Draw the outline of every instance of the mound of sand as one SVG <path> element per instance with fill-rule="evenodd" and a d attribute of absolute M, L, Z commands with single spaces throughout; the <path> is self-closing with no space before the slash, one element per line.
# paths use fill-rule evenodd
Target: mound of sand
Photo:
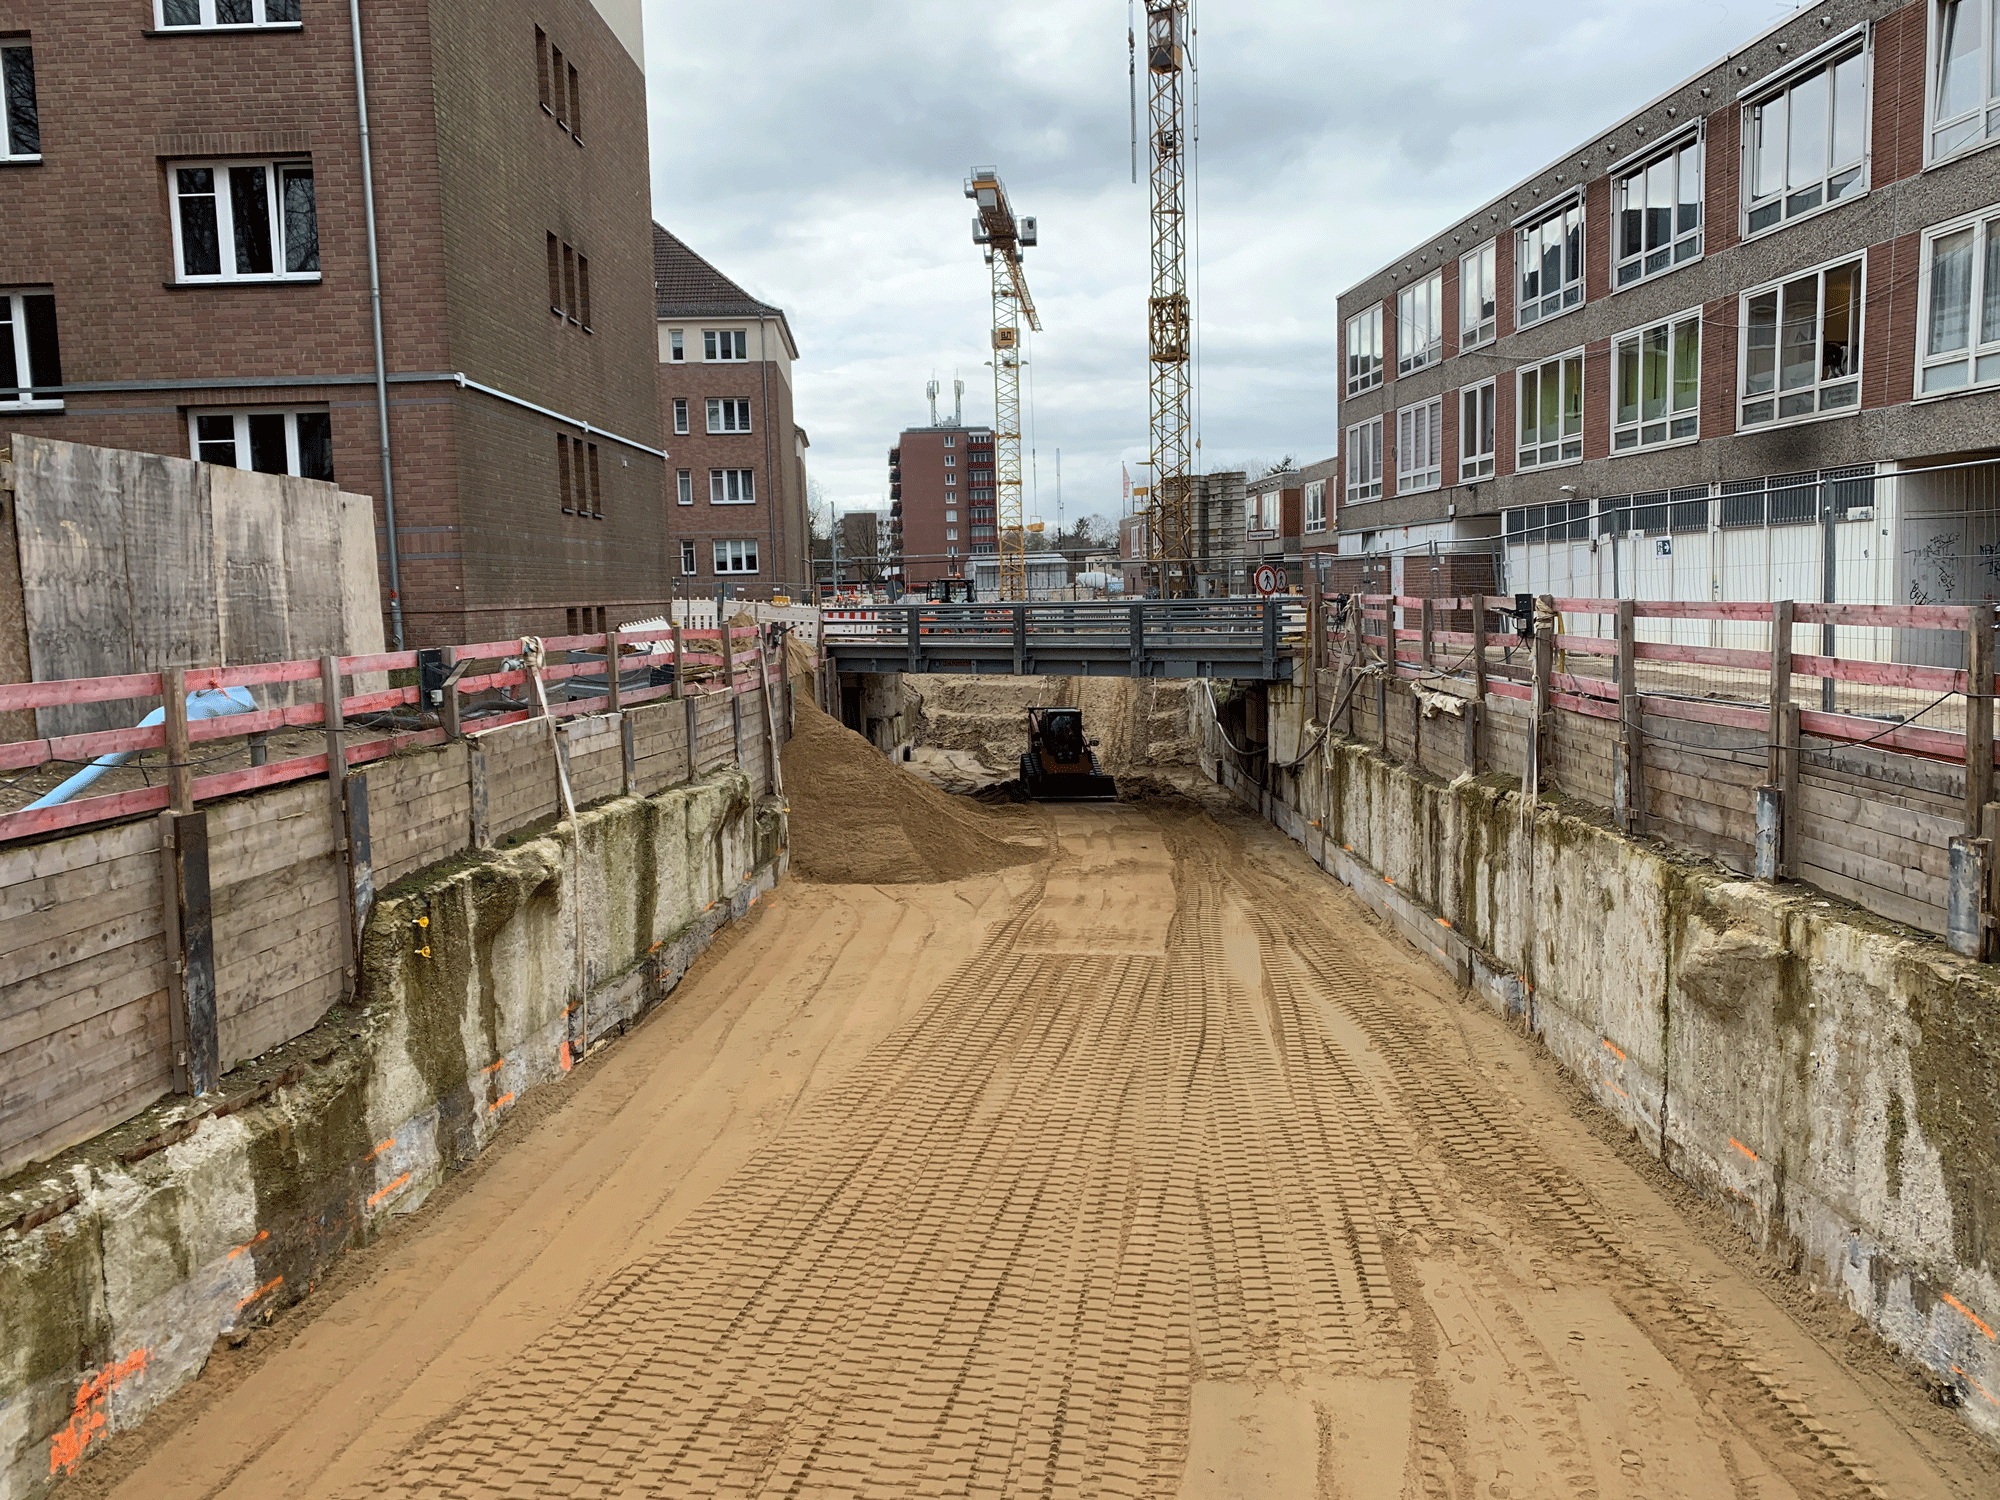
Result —
<path fill-rule="evenodd" d="M 790 816 L 791 873 L 816 883 L 905 884 L 955 880 L 1043 858 L 1046 848 L 1044 816 L 1032 808 L 991 806 L 951 796 L 910 773 L 813 704 L 804 691 L 796 695 L 795 732 L 781 757 Z"/>

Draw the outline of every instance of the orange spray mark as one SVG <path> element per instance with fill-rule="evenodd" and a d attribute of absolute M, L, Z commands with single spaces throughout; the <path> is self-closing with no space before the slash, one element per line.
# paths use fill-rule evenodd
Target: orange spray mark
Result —
<path fill-rule="evenodd" d="M 1627 1060 L 1627 1054 L 1607 1039 L 1602 1039 L 1602 1046 L 1622 1062 Z"/>
<path fill-rule="evenodd" d="M 397 1191 L 410 1181 L 412 1172 L 405 1172 L 399 1176 L 386 1186 L 370 1197 L 367 1201 L 368 1206 L 372 1208 L 384 1199 Z"/>
<path fill-rule="evenodd" d="M 230 1251 L 227 1258 L 233 1260 L 239 1257 L 257 1245 L 268 1239 L 268 1231 L 259 1231 L 250 1241 L 236 1247 Z"/>
<path fill-rule="evenodd" d="M 1732 1136 L 1729 1140 L 1729 1145 L 1753 1162 L 1761 1162 L 1761 1158 L 1753 1151 Z"/>
<path fill-rule="evenodd" d="M 395 1145 L 395 1137 L 390 1138 L 377 1144 L 366 1156 L 363 1160 L 371 1160 Z"/>
<path fill-rule="evenodd" d="M 504 1057 L 495 1060 L 494 1062 L 481 1070 L 482 1075 L 486 1075 L 494 1073 L 504 1066 L 506 1060 Z"/>
<path fill-rule="evenodd" d="M 489 1115 L 497 1112 L 514 1100 L 515 1094 L 511 1091 L 490 1103 L 488 1111 Z"/>
<path fill-rule="evenodd" d="M 1608 1080 L 1605 1080 L 1605 1086 L 1620 1097 L 1629 1099 L 1629 1095 L 1624 1090 Z"/>
<path fill-rule="evenodd" d="M 284 1277 L 280 1275 L 263 1285 L 240 1301 L 237 1305 L 238 1312 L 261 1298 L 283 1283 Z"/>
<path fill-rule="evenodd" d="M 558 1057 L 560 1066 L 565 1073 L 571 1070 L 573 1063 L 570 1043 L 566 1040 L 559 1045 Z"/>
<path fill-rule="evenodd" d="M 106 1428 L 108 1421 L 105 1406 L 108 1396 L 129 1377 L 144 1372 L 150 1360 L 150 1349 L 141 1348 L 114 1362 L 82 1382 L 75 1396 L 70 1422 L 51 1438 L 49 1474 L 74 1473 L 91 1441 Z"/>
<path fill-rule="evenodd" d="M 1947 1292 L 1940 1294 L 1943 1300 L 1959 1312 L 1986 1336 L 1990 1340 L 1996 1340 L 1995 1331 L 1975 1314 L 1963 1303 Z"/>
<path fill-rule="evenodd" d="M 1993 1394 L 1987 1391 L 1978 1381 L 1957 1365 L 1952 1365 L 1952 1370 L 1967 1381 L 1980 1395 L 1990 1403 L 2000 1407 L 2000 1398 L 1996 1398 Z"/>

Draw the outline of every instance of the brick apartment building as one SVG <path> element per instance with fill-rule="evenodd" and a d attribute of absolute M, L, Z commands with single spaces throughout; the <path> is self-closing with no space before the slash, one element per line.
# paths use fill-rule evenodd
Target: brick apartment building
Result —
<path fill-rule="evenodd" d="M 1478 588 L 1672 599 L 1841 598 L 1854 602 L 1939 602 L 1994 593 L 1995 465 L 1966 464 L 2000 452 L 2000 151 L 2000 20 L 1985 0 L 1818 0 L 1428 238 L 1339 298 L 1344 386 L 1334 585 L 1366 554 L 1389 563 L 1396 593 Z"/>
<path fill-rule="evenodd" d="M 712 594 L 718 587 L 743 598 L 809 597 L 811 576 L 805 464 L 806 434 L 794 423 L 793 366 L 799 354 L 783 310 L 752 297 L 657 223 L 653 228 L 660 399 L 668 446 L 672 449 L 673 535 L 678 585 L 683 593 Z"/>
<path fill-rule="evenodd" d="M 972 577 L 966 560 L 977 554 L 997 553 L 994 471 L 994 434 L 990 427 L 943 425 L 906 429 L 888 455 L 892 525 L 899 521 L 905 586 L 914 590 L 943 577 Z"/>
<path fill-rule="evenodd" d="M 666 478 L 648 297 L 647 130 L 640 0 L 366 0 L 362 13 L 400 609 L 406 644 L 549 633 L 657 610 L 667 595 Z M 82 8 L 0 0 L 10 116 L 0 189 L 0 429 L 324 478 L 376 498 L 386 601 L 392 561 L 371 308 L 370 237 L 350 7 L 335 0 L 117 0 Z"/>

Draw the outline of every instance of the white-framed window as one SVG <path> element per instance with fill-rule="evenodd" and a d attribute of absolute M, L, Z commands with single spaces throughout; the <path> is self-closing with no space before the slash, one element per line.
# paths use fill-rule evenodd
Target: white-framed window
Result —
<path fill-rule="evenodd" d="M 758 543 L 753 539 L 741 540 L 719 540 L 712 543 L 714 568 L 717 574 L 755 574 L 758 570 Z"/>
<path fill-rule="evenodd" d="M 680 569 L 683 576 L 694 576 L 698 573 L 697 544 L 691 540 L 684 540 L 679 543 Z"/>
<path fill-rule="evenodd" d="M 950 454 L 946 454 L 943 460 L 944 466 L 948 469 L 956 467 L 956 457 Z"/>
<path fill-rule="evenodd" d="M 946 434 L 943 439 L 943 447 L 947 450 L 955 448 L 956 444 L 954 435 Z"/>
<path fill-rule="evenodd" d="M 959 519 L 958 512 L 954 509 L 947 508 L 944 514 L 944 518 L 947 523 L 956 523 Z"/>
<path fill-rule="evenodd" d="M 957 540 L 959 534 L 957 528 L 952 526 L 945 527 L 945 536 L 948 541 L 953 541 Z"/>
<path fill-rule="evenodd" d="M 754 471 L 750 469 L 729 469 L 717 468 L 710 471 L 711 488 L 710 501 L 712 505 L 750 504 L 755 502 Z"/>
<path fill-rule="evenodd" d="M 1857 38 L 1851 46 L 1800 73 L 1790 75 L 1773 91 L 1747 104 L 1744 115 L 1745 167 L 1745 234 L 1755 234 L 1858 193 L 1866 187 L 1868 63 L 1863 39 Z"/>
<path fill-rule="evenodd" d="M 685 362 L 685 340 L 684 329 L 671 329 L 669 333 L 670 362 Z"/>
<path fill-rule="evenodd" d="M 1398 494 L 1418 492 L 1440 487 L 1442 472 L 1442 430 L 1443 398 L 1437 397 L 1397 411 L 1397 453 Z"/>
<path fill-rule="evenodd" d="M 4 130 L 0 130 L 0 161 L 38 161 L 41 157 L 41 139 L 32 46 L 25 41 L 0 44 L 0 99 L 4 99 Z"/>
<path fill-rule="evenodd" d="M 64 403 L 59 393 L 62 380 L 54 294 L 48 290 L 0 291 L 0 410 L 62 410 Z"/>
<path fill-rule="evenodd" d="M 1933 394 L 2000 382 L 2000 205 L 1977 216 L 1934 227 L 1925 233 L 1920 275 L 1919 394 Z"/>
<path fill-rule="evenodd" d="M 970 528 L 970 537 L 976 542 L 982 539 L 992 539 L 995 535 L 995 528 L 991 525 L 975 525 Z M 991 547 L 980 550 L 991 551 Z"/>
<path fill-rule="evenodd" d="M 1517 449 L 1517 469 L 1529 469 L 1582 459 L 1584 351 L 1580 348 L 1518 371 L 1517 409 L 1519 416 L 1519 439 Z"/>
<path fill-rule="evenodd" d="M 1383 309 L 1380 303 L 1348 320 L 1346 327 L 1346 391 L 1351 395 L 1379 386 L 1383 378 Z"/>
<path fill-rule="evenodd" d="M 1460 448 L 1459 482 L 1464 483 L 1491 477 L 1494 473 L 1497 448 L 1497 381 L 1489 380 L 1461 390 L 1459 426 Z"/>
<path fill-rule="evenodd" d="M 239 27 L 298 26 L 301 22 L 301 0 L 155 0 L 155 18 L 159 29 L 195 28 L 208 29 Z"/>
<path fill-rule="evenodd" d="M 703 334 L 704 346 L 704 358 L 708 361 L 731 362 L 747 360 L 747 336 L 744 330 L 705 330 Z"/>
<path fill-rule="evenodd" d="M 2000 23 L 1994 0 L 1932 0 L 1930 19 L 1927 160 L 1938 161 L 2000 136 L 2000 48 L 1995 45 Z"/>
<path fill-rule="evenodd" d="M 1398 297 L 1398 373 L 1409 374 L 1435 362 L 1442 354 L 1443 313 L 1442 270 L 1400 290 Z"/>
<path fill-rule="evenodd" d="M 1381 499 L 1382 494 L 1383 418 L 1378 417 L 1346 428 L 1344 447 L 1345 465 L 1345 502 L 1351 504 Z"/>
<path fill-rule="evenodd" d="M 310 161 L 170 163 L 170 198 L 177 281 L 188 283 L 297 279 L 319 280 L 320 262 L 313 169 Z"/>
<path fill-rule="evenodd" d="M 1303 515 L 1303 531 L 1308 534 L 1323 532 L 1327 529 L 1326 484 L 1325 480 L 1316 480 L 1307 483 L 1304 487 L 1302 503 Z"/>
<path fill-rule="evenodd" d="M 991 502 L 994 498 L 994 490 L 990 488 L 974 488 L 969 491 L 968 498 L 973 502 L 986 501 Z"/>
<path fill-rule="evenodd" d="M 1745 427 L 1859 409 L 1865 264 L 1859 256 L 1742 294 L 1739 320 L 1742 326 L 1740 424 Z"/>
<path fill-rule="evenodd" d="M 1583 304 L 1584 298 L 1584 205 L 1578 197 L 1517 231 L 1517 284 L 1516 327 L 1525 328 Z"/>
<path fill-rule="evenodd" d="M 331 419 L 327 410 L 188 410 L 191 455 L 198 461 L 263 473 L 330 481 L 334 480 Z"/>
<path fill-rule="evenodd" d="M 676 477 L 677 503 L 681 505 L 692 505 L 694 501 L 694 491 L 692 471 L 688 469 L 678 469 Z"/>
<path fill-rule="evenodd" d="M 689 404 L 687 398 L 673 398 L 673 430 L 676 435 L 687 435 L 689 431 Z"/>
<path fill-rule="evenodd" d="M 1460 351 L 1491 341 L 1497 334 L 1497 241 L 1489 241 L 1460 258 L 1461 322 Z"/>
<path fill-rule="evenodd" d="M 1613 454 L 1697 438 L 1699 429 L 1701 319 L 1698 310 L 1633 331 L 1613 341 Z"/>
<path fill-rule="evenodd" d="M 731 433 L 747 433 L 751 431 L 751 401 L 723 398 L 707 398 L 707 431 L 712 434 Z"/>
<path fill-rule="evenodd" d="M 1702 182 L 1703 140 L 1698 133 L 1617 179 L 1612 190 L 1617 239 L 1614 249 L 1614 285 L 1621 288 L 1668 271 L 1702 254 Z"/>

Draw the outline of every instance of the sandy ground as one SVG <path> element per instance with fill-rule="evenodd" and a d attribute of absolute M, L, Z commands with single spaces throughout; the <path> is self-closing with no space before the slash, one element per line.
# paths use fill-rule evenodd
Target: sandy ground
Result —
<path fill-rule="evenodd" d="M 766 899 L 651 1020 L 534 1102 L 477 1168 L 158 1415 L 87 1464 L 66 1493 L 131 1497 L 950 1495 L 1670 1500 L 1970 1497 L 2000 1494 L 2000 1463 L 1842 1316 L 1813 1303 L 1581 1101 L 1531 1043 L 1436 979 L 1277 834 L 1230 811 L 1159 796 L 1136 804 L 1052 808 L 1054 858 L 944 885 L 788 885 Z"/>

